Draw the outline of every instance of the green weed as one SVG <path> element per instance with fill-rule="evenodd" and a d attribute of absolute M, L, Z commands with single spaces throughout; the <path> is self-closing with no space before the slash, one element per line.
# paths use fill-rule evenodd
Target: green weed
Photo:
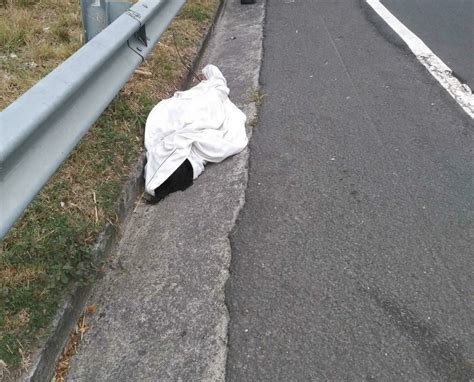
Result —
<path fill-rule="evenodd" d="M 250 101 L 255 103 L 257 106 L 261 106 L 265 97 L 265 94 L 259 89 L 254 89 L 250 92 L 249 99 Z"/>
<path fill-rule="evenodd" d="M 185 5 L 181 13 L 183 17 L 192 19 L 199 22 L 203 22 L 209 20 L 212 16 L 213 12 L 213 8 L 208 8 L 204 6 L 198 2 L 193 2 Z"/>

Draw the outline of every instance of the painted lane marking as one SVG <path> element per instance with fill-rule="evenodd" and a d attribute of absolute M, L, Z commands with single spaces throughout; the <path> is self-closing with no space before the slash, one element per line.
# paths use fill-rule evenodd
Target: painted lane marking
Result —
<path fill-rule="evenodd" d="M 434 54 L 426 44 L 402 23 L 378 0 L 366 0 L 371 7 L 404 41 L 417 58 L 427 69 L 433 76 L 448 92 L 457 102 L 471 118 L 474 118 L 474 97 L 471 90 L 468 85 L 461 83 L 457 78 L 453 76 L 452 71 L 439 57 Z"/>

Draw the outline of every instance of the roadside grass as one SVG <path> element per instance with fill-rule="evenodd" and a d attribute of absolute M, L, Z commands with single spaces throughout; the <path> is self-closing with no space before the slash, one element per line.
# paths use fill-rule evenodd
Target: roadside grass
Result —
<path fill-rule="evenodd" d="M 67 58 L 81 46 L 82 36 L 81 21 L 78 0 L 0 0 L 0 109 L 4 108 L 61 62 Z"/>
<path fill-rule="evenodd" d="M 189 63 L 196 54 L 198 46 L 211 22 L 219 0 L 188 0 L 177 19 L 172 23 L 150 56 L 107 109 L 0 244 L 0 380 L 2 373 L 14 375 L 29 365 L 29 350 L 44 333 L 56 311 L 63 292 L 74 281 L 89 282 L 95 273 L 91 257 L 91 249 L 107 222 L 117 224 L 114 206 L 123 185 L 143 148 L 144 123 L 151 108 L 160 100 L 173 94 L 188 71 L 181 59 Z M 0 0 L 0 111 L 80 47 L 82 34 L 78 0 Z"/>

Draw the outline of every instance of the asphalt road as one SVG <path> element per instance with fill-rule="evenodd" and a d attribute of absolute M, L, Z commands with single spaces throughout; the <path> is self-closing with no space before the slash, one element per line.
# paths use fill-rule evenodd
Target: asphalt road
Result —
<path fill-rule="evenodd" d="M 470 87 L 474 89 L 474 0 L 382 0 L 381 2 L 407 27 L 425 42 L 435 54 L 443 60 L 463 83 L 467 83 Z"/>
<path fill-rule="evenodd" d="M 473 180 L 474 170 L 473 141 L 474 128 L 472 121 L 393 34 L 362 1 L 268 0 L 261 85 L 266 98 L 251 143 L 249 179 L 245 205 L 232 236 L 231 276 L 227 286 L 227 305 L 230 313 L 229 346 L 226 372 L 228 381 L 468 381 L 474 377 L 474 331 Z"/>

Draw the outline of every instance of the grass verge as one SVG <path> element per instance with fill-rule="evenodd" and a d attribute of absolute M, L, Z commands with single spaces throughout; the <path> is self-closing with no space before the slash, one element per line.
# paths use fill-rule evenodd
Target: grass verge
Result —
<path fill-rule="evenodd" d="M 107 222 L 117 224 L 114 205 L 122 186 L 143 147 L 144 122 L 150 110 L 158 101 L 169 96 L 175 91 L 188 71 L 180 60 L 191 61 L 210 23 L 220 0 L 189 0 L 150 56 L 107 109 L 55 175 L 0 244 L 0 373 L 12 375 L 29 366 L 29 349 L 44 333 L 56 311 L 63 291 L 73 281 L 87 282 L 95 272 L 90 257 L 92 247 Z M 0 110 L 5 107 L 81 46 L 81 28 L 78 0 L 0 0 Z"/>

